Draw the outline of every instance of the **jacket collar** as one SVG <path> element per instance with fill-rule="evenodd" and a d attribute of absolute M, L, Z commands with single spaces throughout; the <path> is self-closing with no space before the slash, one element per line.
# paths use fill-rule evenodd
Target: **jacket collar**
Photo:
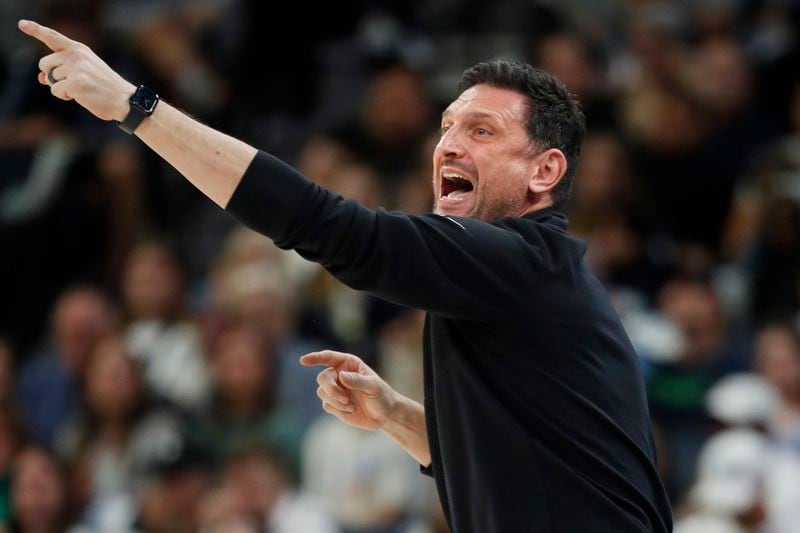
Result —
<path fill-rule="evenodd" d="M 542 222 L 554 225 L 565 231 L 568 229 L 568 220 L 565 214 L 559 210 L 551 206 L 531 212 L 523 216 L 522 218 L 539 222 Z"/>

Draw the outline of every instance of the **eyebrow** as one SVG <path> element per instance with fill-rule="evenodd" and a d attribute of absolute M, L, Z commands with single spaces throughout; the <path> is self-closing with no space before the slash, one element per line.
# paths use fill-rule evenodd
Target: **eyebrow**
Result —
<path fill-rule="evenodd" d="M 468 112 L 467 116 L 471 118 L 479 118 L 490 119 L 498 121 L 502 123 L 503 121 L 501 117 L 498 114 L 481 111 Z M 446 109 L 442 114 L 443 120 L 449 112 L 449 109 Z"/>

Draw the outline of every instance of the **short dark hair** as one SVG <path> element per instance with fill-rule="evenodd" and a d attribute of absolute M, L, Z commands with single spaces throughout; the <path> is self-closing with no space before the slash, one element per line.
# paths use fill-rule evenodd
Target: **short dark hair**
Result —
<path fill-rule="evenodd" d="M 567 170 L 561 180 L 552 191 L 553 206 L 561 210 L 569 198 L 585 131 L 585 118 L 576 97 L 563 83 L 550 73 L 523 63 L 496 60 L 477 64 L 463 72 L 459 85 L 459 94 L 475 85 L 486 84 L 496 88 L 512 90 L 522 94 L 527 98 L 529 110 L 527 121 L 527 129 L 530 139 L 543 149 L 556 148 L 563 152 L 567 161 Z"/>

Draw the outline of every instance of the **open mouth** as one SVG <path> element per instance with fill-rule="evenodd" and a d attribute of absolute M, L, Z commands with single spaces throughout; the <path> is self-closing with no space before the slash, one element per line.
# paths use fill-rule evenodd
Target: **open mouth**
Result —
<path fill-rule="evenodd" d="M 454 173 L 448 172 L 442 174 L 440 197 L 454 200 L 463 198 L 473 191 L 474 187 L 472 183 L 464 177 Z"/>

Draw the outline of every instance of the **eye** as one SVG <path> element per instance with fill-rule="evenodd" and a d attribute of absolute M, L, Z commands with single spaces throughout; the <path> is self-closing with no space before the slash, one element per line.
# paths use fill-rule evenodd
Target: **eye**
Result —
<path fill-rule="evenodd" d="M 478 127 L 474 130 L 476 135 L 481 136 L 486 136 L 491 135 L 491 132 L 487 129 L 482 127 Z"/>
<path fill-rule="evenodd" d="M 444 134 L 449 130 L 450 126 L 448 125 L 444 125 L 440 127 L 440 132 L 442 135 Z"/>

